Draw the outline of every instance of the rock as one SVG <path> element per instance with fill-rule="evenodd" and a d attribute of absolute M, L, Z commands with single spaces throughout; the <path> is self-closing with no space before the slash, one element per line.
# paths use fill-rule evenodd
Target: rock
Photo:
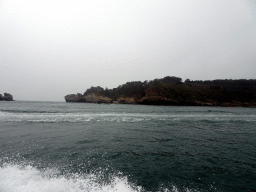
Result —
<path fill-rule="evenodd" d="M 89 103 L 98 103 L 100 101 L 99 97 L 94 94 L 90 94 L 86 96 L 84 97 L 86 97 L 86 101 Z"/>
<path fill-rule="evenodd" d="M 141 99 L 140 99 L 138 103 L 140 104 L 153 105 L 179 105 L 179 102 L 173 100 L 162 96 L 157 96 L 151 95 L 153 96 L 146 96 Z"/>
<path fill-rule="evenodd" d="M 83 95 L 79 93 L 77 93 L 78 99 L 77 103 L 78 102 L 86 102 L 86 97 Z"/>
<path fill-rule="evenodd" d="M 4 97 L 1 93 L 0 95 L 0 101 L 3 101 L 4 99 Z"/>
<path fill-rule="evenodd" d="M 8 93 L 4 93 L 4 100 L 9 101 L 13 101 L 13 96 L 12 95 Z"/>
<path fill-rule="evenodd" d="M 117 102 L 120 104 L 136 104 L 137 103 L 135 99 L 131 97 L 121 97 L 117 99 Z"/>
<path fill-rule="evenodd" d="M 77 102 L 78 100 L 78 96 L 75 94 L 70 94 L 68 95 L 67 95 L 64 97 L 67 103 L 68 102 Z"/>
<path fill-rule="evenodd" d="M 99 96 L 94 94 L 90 94 L 85 96 L 79 93 L 77 94 L 70 94 L 65 96 L 66 103 L 67 102 L 78 102 L 95 103 L 112 103 L 112 99 L 108 98 L 109 97 Z"/>
<path fill-rule="evenodd" d="M 66 103 L 67 102 L 86 102 L 86 98 L 81 94 L 80 93 L 76 94 L 70 94 L 65 96 Z"/>
<path fill-rule="evenodd" d="M 107 97 L 101 96 L 99 96 L 99 98 L 101 102 L 101 103 L 105 103 L 109 104 L 113 102 L 113 100 Z"/>
<path fill-rule="evenodd" d="M 99 95 L 94 94 L 90 94 L 86 96 L 85 95 L 86 101 L 86 102 L 91 103 L 112 103 L 112 99 L 110 99 L 110 98 Z"/>

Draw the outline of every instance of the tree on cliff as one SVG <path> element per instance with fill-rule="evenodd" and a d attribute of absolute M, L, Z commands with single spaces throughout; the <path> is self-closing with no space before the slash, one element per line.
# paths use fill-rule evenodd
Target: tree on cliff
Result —
<path fill-rule="evenodd" d="M 92 86 L 92 87 L 86 90 L 86 93 L 85 91 L 83 95 L 85 95 L 86 97 L 86 95 L 94 93 L 95 94 L 103 94 L 104 93 L 104 89 L 103 88 L 99 86 L 95 87 Z"/>

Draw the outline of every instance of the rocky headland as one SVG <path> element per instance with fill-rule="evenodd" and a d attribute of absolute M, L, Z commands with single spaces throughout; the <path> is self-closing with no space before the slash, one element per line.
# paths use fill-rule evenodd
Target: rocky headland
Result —
<path fill-rule="evenodd" d="M 168 76 L 161 79 L 155 79 L 151 81 L 146 81 L 142 82 L 138 81 L 133 82 L 129 82 L 112 89 L 104 89 L 99 86 L 90 88 L 83 94 L 72 94 L 65 96 L 66 102 L 76 102 L 95 103 L 132 104 L 155 105 L 189 106 L 212 106 L 235 107 L 256 107 L 256 79 L 244 80 L 245 79 L 234 80 L 227 80 L 195 81 L 190 81 L 188 78 L 186 81 L 182 82 L 181 78 Z"/>
<path fill-rule="evenodd" d="M 105 97 L 101 95 L 92 94 L 86 95 L 86 96 L 79 93 L 75 94 L 70 94 L 65 96 L 66 103 L 67 102 L 78 102 L 95 103 L 104 103 L 109 104 L 113 102 L 113 100 L 107 97 Z"/>
<path fill-rule="evenodd" d="M 4 93 L 4 95 L 0 94 L 0 101 L 14 101 L 13 98 L 13 96 L 12 95 L 8 93 Z"/>

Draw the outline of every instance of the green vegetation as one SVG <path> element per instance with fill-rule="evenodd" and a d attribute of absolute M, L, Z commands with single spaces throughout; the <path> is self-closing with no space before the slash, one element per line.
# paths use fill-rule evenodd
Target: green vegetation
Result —
<path fill-rule="evenodd" d="M 229 79 L 222 80 L 192 81 L 187 79 L 183 83 L 181 78 L 177 77 L 172 77 L 168 76 L 161 79 L 156 79 L 149 81 L 145 81 L 143 82 L 139 81 L 127 82 L 126 84 L 120 85 L 117 88 L 109 89 L 108 88 L 104 89 L 100 86 L 88 88 L 84 94 L 85 95 L 92 93 L 104 96 L 116 100 L 121 97 L 125 98 L 126 97 L 135 99 L 136 103 L 141 104 L 168 105 L 193 105 L 226 106 L 256 106 L 256 79 L 244 80 L 246 79 L 233 80 Z"/>

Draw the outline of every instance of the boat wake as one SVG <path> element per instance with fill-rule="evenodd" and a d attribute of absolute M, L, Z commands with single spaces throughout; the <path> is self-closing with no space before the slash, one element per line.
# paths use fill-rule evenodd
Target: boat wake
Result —
<path fill-rule="evenodd" d="M 141 187 L 135 187 L 130 185 L 126 177 L 120 177 L 116 176 L 112 179 L 110 183 L 103 183 L 99 180 L 97 176 L 93 174 L 80 175 L 76 174 L 72 174 L 68 176 L 60 175 L 58 169 L 49 169 L 41 171 L 29 165 L 25 166 L 25 167 L 17 165 L 5 165 L 0 168 L 0 191 L 3 192 L 53 192 L 91 192 L 109 192 L 116 191 L 129 192 L 142 191 Z"/>
<path fill-rule="evenodd" d="M 61 175 L 59 171 L 53 168 L 51 169 L 40 170 L 30 165 L 25 166 L 14 164 L 5 164 L 0 167 L 0 191 L 3 192 L 54 192 L 118 192 L 142 192 L 146 191 L 142 187 L 134 185 L 128 181 L 127 177 L 123 176 L 113 176 L 110 182 L 102 182 L 98 175 L 92 174 L 79 174 Z M 179 189 L 172 184 L 171 188 L 160 187 L 157 191 L 166 192 L 177 192 L 184 191 L 188 192 L 193 191 L 199 191 L 197 190 L 191 190 L 187 188 Z"/>

